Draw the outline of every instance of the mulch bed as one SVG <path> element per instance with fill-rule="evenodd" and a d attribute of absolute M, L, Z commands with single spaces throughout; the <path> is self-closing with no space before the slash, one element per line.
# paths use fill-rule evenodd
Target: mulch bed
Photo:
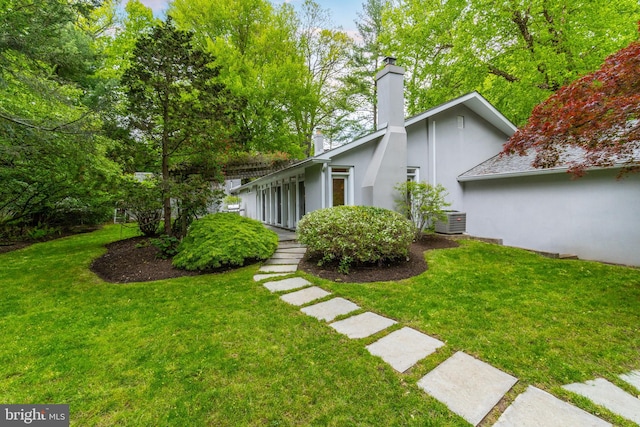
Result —
<path fill-rule="evenodd" d="M 91 232 L 99 229 L 99 226 L 76 226 L 57 233 L 52 234 L 36 240 L 22 241 L 8 241 L 0 240 L 0 254 L 22 249 L 36 243 L 44 242 L 78 234 Z"/>
<path fill-rule="evenodd" d="M 136 237 L 114 242 L 107 245 L 107 253 L 94 261 L 91 266 L 91 270 L 104 280 L 113 283 L 124 283 L 150 281 L 197 275 L 203 273 L 181 270 L 173 267 L 170 259 L 161 259 L 157 257 L 158 249 L 149 243 L 149 239 L 145 237 Z M 427 270 L 427 265 L 424 259 L 424 250 L 448 248 L 459 246 L 455 241 L 439 236 L 427 236 L 420 241 L 415 243 L 411 247 L 409 260 L 381 266 L 375 265 L 358 265 L 352 266 L 348 275 L 342 274 L 337 271 L 337 266 L 326 265 L 319 267 L 316 260 L 306 257 L 298 264 L 301 270 L 321 278 L 342 282 L 361 283 L 377 281 L 391 281 L 400 280 L 418 275 Z"/>
<path fill-rule="evenodd" d="M 424 256 L 425 251 L 433 249 L 455 248 L 460 245 L 453 240 L 441 236 L 425 236 L 419 241 L 412 244 L 408 261 L 401 261 L 386 265 L 355 265 L 351 267 L 348 274 L 339 273 L 337 264 L 326 264 L 318 267 L 318 260 L 311 259 L 306 255 L 299 265 L 299 269 L 315 276 L 337 282 L 356 283 L 395 281 L 404 279 L 419 275 L 428 269 Z"/>
<path fill-rule="evenodd" d="M 91 266 L 91 270 L 104 280 L 113 283 L 124 283 L 150 281 L 197 275 L 202 273 L 181 270 L 173 267 L 171 259 L 162 259 L 157 257 L 159 250 L 149 242 L 149 237 L 140 236 L 114 242 L 106 245 L 108 252 L 94 261 Z"/>

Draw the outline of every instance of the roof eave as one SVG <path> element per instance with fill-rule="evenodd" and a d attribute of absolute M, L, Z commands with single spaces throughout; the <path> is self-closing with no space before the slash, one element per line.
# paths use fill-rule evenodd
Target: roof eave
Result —
<path fill-rule="evenodd" d="M 496 173 L 481 175 L 477 175 L 465 176 L 461 175 L 457 177 L 457 182 L 462 182 L 481 181 L 498 179 L 511 178 L 525 177 L 556 174 L 563 173 L 568 173 L 569 167 L 557 167 L 555 168 L 551 168 L 512 172 Z M 586 172 L 595 171 L 620 169 L 625 166 L 622 163 L 610 166 L 592 167 L 586 169 Z"/>

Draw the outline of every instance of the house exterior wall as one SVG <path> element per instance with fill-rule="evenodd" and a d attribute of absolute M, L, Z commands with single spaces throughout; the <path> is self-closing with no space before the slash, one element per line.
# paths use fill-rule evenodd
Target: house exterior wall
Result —
<path fill-rule="evenodd" d="M 506 178 L 465 182 L 464 187 L 465 208 L 467 213 L 467 231 L 470 235 L 503 239 L 505 245 L 555 253 L 575 254 L 582 259 L 595 260 L 640 266 L 640 228 L 637 223 L 640 210 L 640 175 L 634 175 L 619 181 L 615 179 L 616 171 L 591 171 L 583 178 L 574 180 L 566 173 L 540 175 L 515 178 Z"/>
<path fill-rule="evenodd" d="M 425 121 L 417 122 L 407 128 L 408 154 L 407 168 L 419 167 L 419 181 L 425 181 L 433 185 L 442 184 L 448 192 L 447 200 L 453 204 L 449 209 L 465 211 L 463 188 L 457 180 L 459 175 L 500 152 L 508 136 L 486 122 L 467 107 L 460 105 L 432 117 Z"/>
<path fill-rule="evenodd" d="M 306 202 L 306 211 L 309 212 L 322 208 L 323 206 L 322 198 L 324 192 L 324 197 L 326 198 L 326 186 L 324 191 L 322 189 L 322 181 L 321 181 L 323 165 L 317 164 L 305 169 L 305 180 Z"/>
<path fill-rule="evenodd" d="M 255 187 L 251 187 L 251 188 L 238 195 L 241 199 L 240 206 L 240 215 L 248 217 L 252 219 L 257 219 L 258 206 L 257 205 L 257 192 L 255 191 Z"/>

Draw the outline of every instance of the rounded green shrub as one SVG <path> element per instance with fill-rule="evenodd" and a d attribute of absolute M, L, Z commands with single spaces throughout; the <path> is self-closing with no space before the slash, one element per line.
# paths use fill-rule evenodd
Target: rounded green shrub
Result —
<path fill-rule="evenodd" d="M 251 262 L 268 259 L 276 251 L 278 244 L 278 238 L 277 234 L 263 226 L 261 222 L 230 213 L 218 213 L 216 214 L 208 215 L 192 223 L 185 237 L 178 247 L 178 253 L 173 259 L 173 265 L 180 269 L 205 271 L 223 267 L 242 266 Z"/>
<path fill-rule="evenodd" d="M 300 220 L 297 230 L 299 241 L 307 246 L 309 255 L 313 257 L 321 257 L 321 262 L 338 262 L 341 271 L 347 272 L 351 263 L 380 263 L 404 259 L 408 256 L 413 237 L 413 228 L 411 223 L 399 213 L 387 209 L 365 206 L 339 206 L 314 211 L 306 215 Z"/>

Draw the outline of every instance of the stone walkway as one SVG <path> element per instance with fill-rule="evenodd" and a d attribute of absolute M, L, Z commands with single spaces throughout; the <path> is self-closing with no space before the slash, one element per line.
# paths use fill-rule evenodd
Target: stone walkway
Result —
<path fill-rule="evenodd" d="M 328 324 L 332 328 L 352 339 L 359 339 L 382 333 L 398 322 L 375 313 L 362 311 L 359 306 L 349 300 L 338 297 L 300 277 L 295 276 L 298 264 L 307 250 L 295 241 L 283 240 L 272 258 L 263 265 L 254 277 L 255 282 L 265 281 L 262 285 L 272 292 L 281 293 L 280 299 L 287 303 L 300 308 L 302 312 Z M 478 425 L 516 383 L 518 379 L 488 364 L 462 352 L 457 352 L 420 379 L 416 385 L 474 426 Z M 603 427 L 611 424 L 536 387 L 529 386 L 502 414 L 494 425 L 501 427 L 590 426 Z M 386 334 L 366 347 L 371 354 L 379 357 L 402 374 L 445 344 L 437 339 L 409 327 L 402 327 Z M 601 378 L 581 384 L 569 384 L 563 388 L 586 397 L 595 403 L 622 417 L 640 425 L 640 396 L 635 397 Z M 640 392 L 640 371 L 635 371 L 619 377 Z M 292 237 L 284 234 L 280 239 Z M 353 312 L 358 314 L 343 318 Z M 333 321 L 342 315 L 342 320 Z"/>

